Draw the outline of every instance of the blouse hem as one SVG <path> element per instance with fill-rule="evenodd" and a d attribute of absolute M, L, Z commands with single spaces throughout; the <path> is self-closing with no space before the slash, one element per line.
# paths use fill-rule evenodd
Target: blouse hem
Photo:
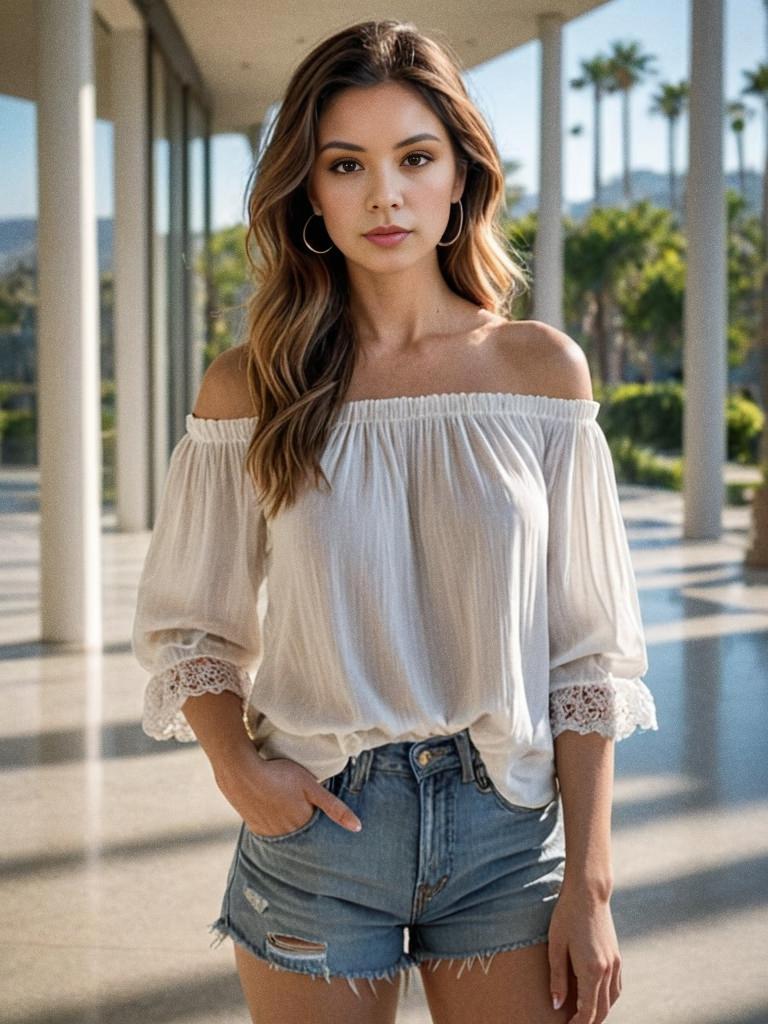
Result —
<path fill-rule="evenodd" d="M 566 729 L 582 734 L 596 732 L 608 738 L 618 741 L 627 738 L 636 731 L 658 730 L 654 698 L 640 676 L 629 679 L 612 676 L 608 680 L 599 682 L 591 681 L 570 683 L 559 686 L 550 692 L 550 716 L 553 739 Z"/>
<path fill-rule="evenodd" d="M 205 656 L 198 656 L 178 662 L 163 672 L 150 677 L 145 689 L 142 728 L 146 735 L 161 741 L 172 739 L 182 742 L 194 742 L 197 738 L 181 709 L 188 697 L 200 695 L 205 692 L 220 693 L 228 690 L 237 694 L 244 703 L 250 694 L 251 680 L 248 671 L 233 663 Z M 181 667 L 186 665 L 186 677 Z"/>

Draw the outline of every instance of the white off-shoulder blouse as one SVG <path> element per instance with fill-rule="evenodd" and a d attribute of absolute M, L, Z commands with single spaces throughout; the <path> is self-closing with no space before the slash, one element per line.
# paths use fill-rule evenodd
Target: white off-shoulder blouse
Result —
<path fill-rule="evenodd" d="M 211 420 L 186 415 L 186 431 L 173 450 L 140 580 L 132 634 L 133 654 L 150 676 L 144 691 L 143 729 L 157 739 L 195 740 L 180 708 L 189 695 L 228 689 L 242 696 L 245 726 L 263 757 L 296 759 L 322 782 L 363 750 L 389 742 L 449 734 L 467 727 L 497 790 L 512 804 L 541 807 L 557 795 L 553 739 L 564 729 L 622 739 L 638 729 L 658 729 L 654 699 L 641 678 L 649 669 L 637 590 L 608 442 L 597 420 L 598 401 L 504 392 L 451 392 L 345 402 L 334 417 L 320 461 L 333 490 L 310 487 L 268 523 L 243 462 L 256 419 Z"/>

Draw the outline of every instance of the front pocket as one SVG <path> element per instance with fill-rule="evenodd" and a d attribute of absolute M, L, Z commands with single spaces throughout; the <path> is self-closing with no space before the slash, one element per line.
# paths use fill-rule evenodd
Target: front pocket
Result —
<path fill-rule="evenodd" d="M 554 798 L 543 805 L 536 807 L 532 807 L 514 804 L 507 800 L 498 790 L 495 785 L 491 782 L 490 791 L 494 798 L 501 808 L 507 811 L 518 814 L 524 814 L 541 813 L 549 808 L 556 803 L 557 798 Z"/>
<path fill-rule="evenodd" d="M 285 833 L 273 834 L 261 834 L 253 831 L 244 823 L 244 829 L 246 834 L 259 842 L 266 843 L 287 840 L 303 834 L 313 827 L 319 820 L 321 816 L 329 817 L 319 806 L 315 805 L 312 813 L 307 821 L 295 829 Z M 341 777 L 341 773 L 322 781 L 321 785 L 337 796 L 336 789 Z"/>
<path fill-rule="evenodd" d="M 477 771 L 475 782 L 476 786 L 481 793 L 491 796 L 502 810 L 516 814 L 540 813 L 548 809 L 557 802 L 557 796 L 540 807 L 531 807 L 512 803 L 499 791 L 487 771 L 483 762 L 479 760 L 476 765 Z"/>

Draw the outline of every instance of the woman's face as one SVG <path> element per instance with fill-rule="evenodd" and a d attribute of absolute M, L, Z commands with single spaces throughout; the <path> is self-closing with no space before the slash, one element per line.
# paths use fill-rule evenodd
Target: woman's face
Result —
<path fill-rule="evenodd" d="M 433 251 L 449 225 L 452 204 L 462 196 L 467 165 L 456 161 L 446 129 L 415 89 L 391 81 L 367 87 L 349 87 L 332 98 L 319 120 L 316 155 L 308 181 L 308 193 L 314 212 L 321 214 L 327 235 L 347 259 L 373 270 L 403 269 Z M 397 224 L 410 233 L 396 245 L 382 246 L 367 239 L 366 233 L 379 226 Z M 328 248 L 318 220 L 307 224 L 307 237 L 314 248 Z M 455 208 L 451 222 L 451 238 L 459 222 Z"/>

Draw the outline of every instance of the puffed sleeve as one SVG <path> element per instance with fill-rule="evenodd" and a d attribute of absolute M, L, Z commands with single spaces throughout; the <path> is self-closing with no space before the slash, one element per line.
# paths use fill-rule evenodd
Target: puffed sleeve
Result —
<path fill-rule="evenodd" d="M 150 676 L 144 691 L 142 729 L 155 739 L 196 740 L 181 708 L 188 696 L 230 690 L 247 700 L 252 683 L 251 675 L 261 658 L 261 628 L 256 603 L 265 574 L 266 524 L 252 482 L 243 465 L 254 423 L 253 419 L 210 420 L 187 415 L 185 433 L 172 451 L 156 519 L 139 579 L 131 642 L 133 654 Z"/>
<path fill-rule="evenodd" d="M 641 678 L 649 669 L 636 580 L 619 501 L 615 472 L 608 442 L 596 419 L 599 403 L 589 400 L 570 400 L 561 416 L 551 418 L 547 435 L 544 468 L 548 497 L 547 599 L 550 653 L 550 717 L 553 737 L 567 728 L 582 734 L 594 731 L 618 741 L 636 730 L 658 730 L 654 698 Z"/>

